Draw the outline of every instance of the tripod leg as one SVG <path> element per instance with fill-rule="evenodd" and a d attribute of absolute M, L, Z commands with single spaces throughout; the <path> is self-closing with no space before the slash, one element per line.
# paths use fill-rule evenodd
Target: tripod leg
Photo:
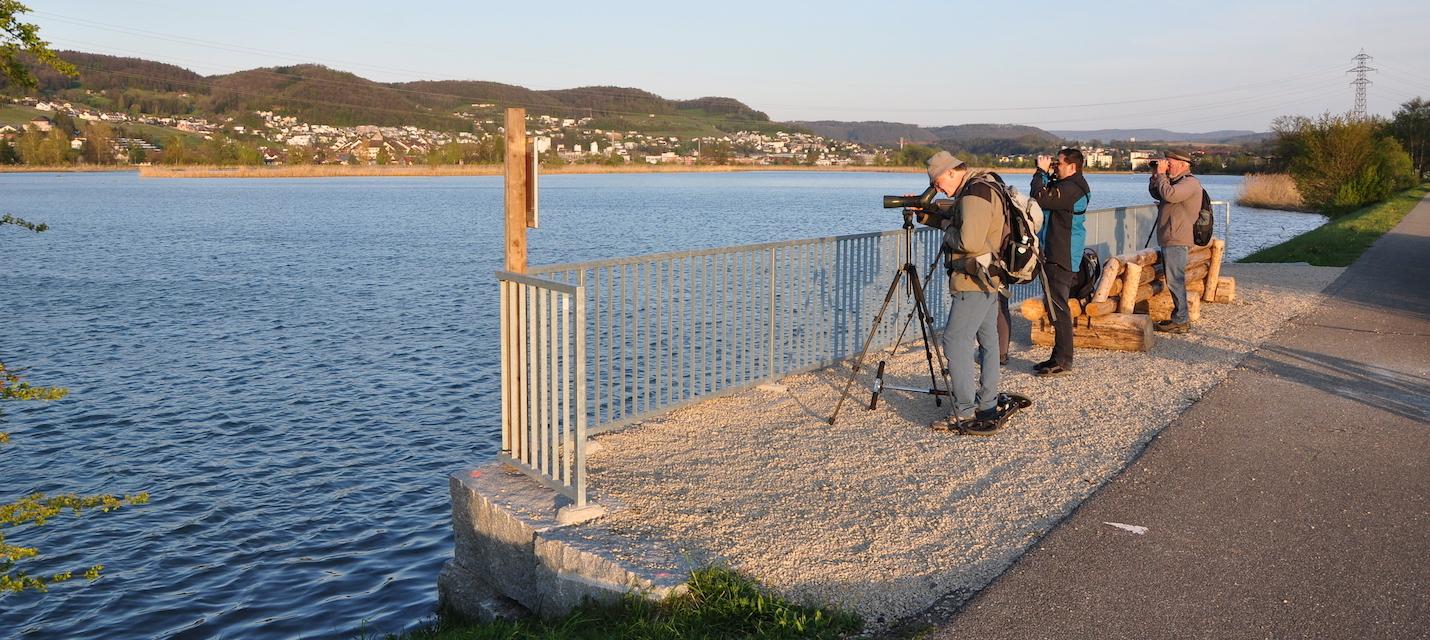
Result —
<path fill-rule="evenodd" d="M 844 402 L 847 398 L 853 383 L 862 366 L 868 350 L 883 320 L 884 315 L 887 310 L 901 280 L 905 272 L 901 269 L 894 277 L 889 286 L 879 311 L 875 317 L 859 354 L 854 363 L 835 409 L 829 420 L 829 425 L 834 425 Z"/>
<path fill-rule="evenodd" d="M 919 317 L 921 331 L 925 347 L 925 354 L 931 381 L 931 385 L 934 390 L 939 390 L 939 374 L 935 371 L 934 355 L 938 347 L 936 343 L 931 319 L 923 288 L 918 279 L 915 267 L 911 263 L 906 266 L 914 286 L 915 312 Z M 934 394 L 936 406 L 942 406 L 940 395 Z M 947 390 L 952 393 L 945 375 L 943 389 Z M 942 371 L 942 355 L 938 360 Z"/>

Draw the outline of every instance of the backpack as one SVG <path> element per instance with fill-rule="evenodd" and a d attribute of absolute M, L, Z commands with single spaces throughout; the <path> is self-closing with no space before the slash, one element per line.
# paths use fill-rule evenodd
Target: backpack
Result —
<path fill-rule="evenodd" d="M 1095 292 L 1097 284 L 1101 276 L 1102 266 L 1098 253 L 1093 248 L 1085 248 L 1080 263 L 1076 278 L 1070 291 L 1070 298 L 1086 301 L 1090 299 Z"/>
<path fill-rule="evenodd" d="M 1198 246 L 1207 246 L 1211 241 L 1214 229 L 1214 216 L 1210 196 L 1204 188 L 1202 194 L 1202 202 L 1198 217 L 1193 226 L 1193 241 Z"/>
<path fill-rule="evenodd" d="M 1000 276 L 1005 284 L 1025 284 L 1034 281 L 1038 275 L 1042 259 L 1038 234 L 1044 222 L 1044 214 L 1036 200 L 1018 191 L 1015 187 L 1006 184 L 998 173 L 990 172 L 983 177 L 1002 198 L 1006 217 L 1003 237 L 1000 249 L 995 252 L 993 264 L 989 267 L 994 274 Z"/>

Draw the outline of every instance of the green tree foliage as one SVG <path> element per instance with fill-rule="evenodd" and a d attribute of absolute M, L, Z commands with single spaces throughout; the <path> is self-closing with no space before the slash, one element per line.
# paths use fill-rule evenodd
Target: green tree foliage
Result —
<path fill-rule="evenodd" d="M 1402 104 L 1394 113 L 1389 129 L 1409 155 L 1417 175 L 1424 176 L 1430 169 L 1430 101 L 1417 97 Z"/>
<path fill-rule="evenodd" d="M 719 165 L 729 164 L 733 156 L 732 145 L 727 141 L 722 140 L 717 142 L 708 143 L 701 146 L 700 164 Z"/>
<path fill-rule="evenodd" d="M 61 59 L 49 47 L 48 43 L 40 38 L 37 25 L 20 21 L 20 15 L 31 10 L 16 0 L 0 0 L 0 77 L 9 83 L 27 89 L 34 89 L 38 82 L 21 54 L 26 54 L 41 65 L 49 68 L 62 75 L 73 76 L 77 73 L 73 65 Z"/>
<path fill-rule="evenodd" d="M 21 160 L 18 152 L 13 144 L 7 139 L 0 138 L 0 164 L 9 165 L 18 164 Z"/>
<path fill-rule="evenodd" d="M 72 151 L 69 137 L 57 126 L 46 132 L 41 132 L 36 129 L 27 130 L 16 139 L 16 146 L 20 160 L 25 164 L 36 165 L 56 165 L 68 162 Z"/>
<path fill-rule="evenodd" d="M 1298 116 L 1278 118 L 1273 124 L 1278 154 L 1283 158 L 1307 205 L 1332 215 L 1338 215 L 1387 198 L 1395 192 L 1409 187 L 1416 181 L 1410 157 L 1393 137 L 1382 132 L 1378 122 L 1343 115 L 1324 114 L 1315 119 Z"/>
<path fill-rule="evenodd" d="M 891 159 L 892 164 L 900 166 L 917 166 L 926 165 L 929 158 L 936 154 L 938 149 L 924 145 L 908 144 L 894 153 Z"/>
<path fill-rule="evenodd" d="M 80 151 L 80 157 L 85 162 L 95 164 L 112 164 L 115 160 L 113 148 L 114 144 L 114 131 L 108 124 L 98 122 L 87 124 L 84 130 L 84 143 Z"/>
<path fill-rule="evenodd" d="M 438 146 L 430 151 L 426 157 L 426 162 L 431 165 L 450 164 L 498 164 L 504 162 L 505 138 L 494 136 L 477 143 L 459 142 L 453 142 Z M 543 154 L 543 159 L 556 154 Z"/>

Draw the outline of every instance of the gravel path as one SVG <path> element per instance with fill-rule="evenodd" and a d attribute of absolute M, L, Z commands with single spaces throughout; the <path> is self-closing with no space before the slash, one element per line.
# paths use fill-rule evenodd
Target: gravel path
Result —
<path fill-rule="evenodd" d="M 1030 395 L 1036 402 L 993 438 L 978 438 L 931 431 L 927 425 L 946 413 L 926 397 L 889 391 L 876 411 L 866 411 L 868 374 L 862 376 L 836 427 L 826 424 L 848 369 L 834 368 L 786 378 L 786 392 L 752 390 L 702 403 L 598 440 L 603 448 L 589 459 L 595 500 L 621 506 L 598 526 L 637 547 L 674 549 L 691 564 L 721 562 L 797 600 L 838 605 L 858 611 L 875 631 L 937 605 L 956 606 L 1003 571 L 1029 546 L 1138 455 L 1148 441 L 1212 387 L 1287 320 L 1306 311 L 1343 269 L 1292 265 L 1229 265 L 1223 273 L 1237 277 L 1238 301 L 1229 305 L 1205 304 L 1194 334 L 1159 338 L 1150 354 L 1079 350 L 1074 373 L 1043 381 L 1027 373 L 1048 351 L 1027 343 L 1028 323 L 1014 312 L 1014 348 L 1001 388 Z M 896 356 L 886 377 L 894 384 L 923 386 L 921 348 Z"/>

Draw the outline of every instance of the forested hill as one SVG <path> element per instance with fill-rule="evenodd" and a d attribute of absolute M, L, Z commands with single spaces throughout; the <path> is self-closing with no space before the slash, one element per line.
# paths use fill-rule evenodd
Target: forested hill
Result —
<path fill-rule="evenodd" d="M 817 134 L 836 139 L 879 145 L 895 145 L 901 142 L 932 145 L 951 150 L 982 154 L 1015 154 L 1045 151 L 1059 144 L 1063 138 L 1036 127 L 1010 124 L 970 124 L 935 127 L 927 127 L 911 124 L 876 121 L 850 122 L 829 121 L 793 122 Z"/>
<path fill-rule="evenodd" d="M 206 77 L 175 65 L 141 59 L 61 50 L 60 57 L 75 64 L 80 76 L 70 79 L 41 66 L 32 66 L 44 94 L 85 102 L 108 101 L 107 107 L 167 115 L 202 114 L 238 116 L 271 109 L 313 124 L 352 125 L 413 125 L 439 129 L 467 129 L 472 122 L 455 114 L 473 111 L 473 105 L 492 105 L 486 109 L 523 106 L 531 113 L 573 118 L 590 117 L 613 129 L 680 131 L 689 134 L 740 130 L 803 130 L 771 122 L 767 115 L 729 97 L 708 97 L 691 100 L 670 100 L 640 89 L 604 86 L 541 91 L 496 82 L 447 80 L 379 83 L 351 73 L 313 64 L 262 68 Z"/>

